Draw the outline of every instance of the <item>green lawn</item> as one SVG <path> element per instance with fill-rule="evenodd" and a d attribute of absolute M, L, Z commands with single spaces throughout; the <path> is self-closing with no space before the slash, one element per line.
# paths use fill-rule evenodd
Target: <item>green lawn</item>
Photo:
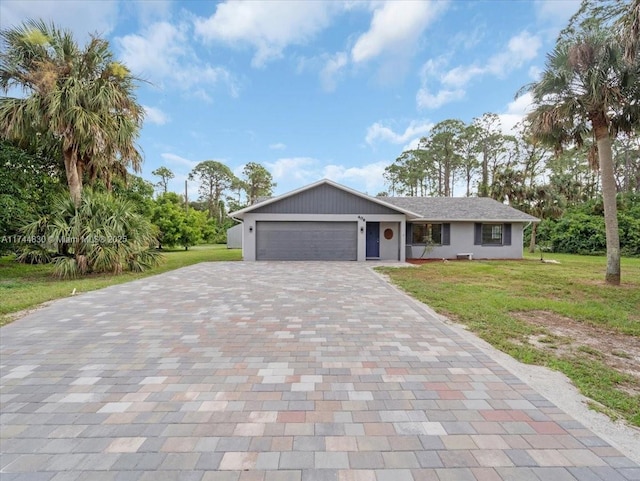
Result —
<path fill-rule="evenodd" d="M 493 345 L 523 362 L 544 365 L 564 372 L 584 394 L 595 401 L 594 406 L 614 417 L 621 417 L 640 427 L 640 379 L 621 368 L 622 361 L 632 359 L 639 353 L 625 351 L 625 346 L 637 349 L 640 332 L 640 259 L 622 259 L 622 284 L 619 288 L 604 284 L 605 258 L 582 256 L 551 254 L 546 257 L 560 261 L 559 265 L 541 263 L 538 257 L 529 256 L 523 261 L 460 261 L 428 263 L 416 268 L 380 268 L 392 281 L 419 300 L 446 316 L 463 324 Z M 621 344 L 613 350 L 576 342 L 572 333 L 578 331 L 592 338 L 597 335 L 599 342 L 615 339 Z M 555 325 L 548 325 L 549 319 L 555 320 Z"/>
<path fill-rule="evenodd" d="M 192 247 L 187 251 L 183 250 L 164 250 L 164 259 L 160 266 L 143 273 L 126 273 L 118 276 L 106 275 L 98 275 L 72 280 L 59 280 L 52 277 L 52 265 L 30 265 L 20 264 L 7 257 L 0 259 L 0 326 L 12 321 L 16 317 L 15 313 L 27 309 L 33 308 L 44 302 L 72 295 L 75 288 L 76 293 L 85 292 L 157 274 L 197 263 L 211 261 L 235 261 L 241 259 L 241 249 L 228 249 L 223 245 L 200 245 Z"/>

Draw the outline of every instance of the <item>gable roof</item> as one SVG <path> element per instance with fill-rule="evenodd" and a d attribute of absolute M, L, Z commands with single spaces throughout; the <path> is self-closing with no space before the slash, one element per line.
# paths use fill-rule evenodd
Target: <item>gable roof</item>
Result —
<path fill-rule="evenodd" d="M 245 213 L 249 213 L 324 185 L 330 186 L 373 203 L 406 215 L 408 220 L 414 221 L 447 222 L 452 221 L 481 222 L 539 222 L 539 219 L 495 200 L 491 198 L 479 197 L 373 197 L 327 179 L 323 179 L 316 182 L 275 197 L 263 198 L 257 203 L 234 212 L 229 213 L 229 216 L 238 219 L 243 219 Z"/>
<path fill-rule="evenodd" d="M 484 197 L 466 197 L 462 198 L 452 197 L 384 197 L 388 203 L 404 208 L 418 214 L 421 220 L 430 221 L 445 221 L 520 222 L 539 222 L 539 219 L 493 199 Z"/>
<path fill-rule="evenodd" d="M 327 179 L 324 179 L 276 197 L 269 198 L 234 212 L 229 213 L 230 217 L 241 219 L 244 217 L 244 214 L 252 212 L 270 205 L 298 195 L 324 185 L 327 185 L 370 202 L 399 213 L 404 214 L 410 219 L 420 218 L 419 215 L 401 206 L 395 205 L 388 202 L 383 198 L 373 197 Z"/>

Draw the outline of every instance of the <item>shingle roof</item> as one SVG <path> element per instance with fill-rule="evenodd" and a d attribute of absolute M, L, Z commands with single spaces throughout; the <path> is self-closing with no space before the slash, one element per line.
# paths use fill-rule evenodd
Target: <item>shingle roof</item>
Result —
<path fill-rule="evenodd" d="M 386 202 L 418 214 L 425 220 L 438 221 L 509 221 L 536 222 L 540 220 L 491 198 L 477 197 L 466 197 L 462 198 L 444 197 L 381 197 Z"/>

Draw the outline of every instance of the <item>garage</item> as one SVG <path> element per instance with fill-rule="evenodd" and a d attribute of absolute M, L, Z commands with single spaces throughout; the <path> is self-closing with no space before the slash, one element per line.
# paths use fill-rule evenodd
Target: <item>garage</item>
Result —
<path fill-rule="evenodd" d="M 257 221 L 256 226 L 256 260 L 318 260 L 357 261 L 358 226 L 357 222 L 280 221 Z"/>

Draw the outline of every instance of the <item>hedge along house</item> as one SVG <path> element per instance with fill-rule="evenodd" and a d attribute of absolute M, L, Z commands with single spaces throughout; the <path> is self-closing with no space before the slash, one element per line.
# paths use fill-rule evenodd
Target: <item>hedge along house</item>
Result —
<path fill-rule="evenodd" d="M 242 221 L 242 247 L 244 260 L 335 260 L 352 261 L 379 260 L 404 262 L 407 257 L 455 258 L 460 254 L 469 254 L 477 258 L 522 258 L 522 227 L 537 219 L 491 199 L 469 198 L 412 198 L 372 197 L 325 179 L 277 197 L 271 198 L 229 214 L 233 218 Z"/>

